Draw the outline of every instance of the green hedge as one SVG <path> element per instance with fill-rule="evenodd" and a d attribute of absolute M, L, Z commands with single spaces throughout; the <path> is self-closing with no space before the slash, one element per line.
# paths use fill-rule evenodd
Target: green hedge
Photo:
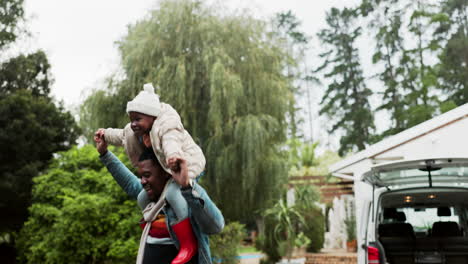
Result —
<path fill-rule="evenodd" d="M 324 242 L 325 224 L 325 218 L 320 208 L 310 208 L 309 210 L 305 210 L 301 212 L 305 219 L 306 225 L 303 230 L 304 234 L 312 241 L 307 248 L 307 252 L 319 252 L 323 247 Z"/>

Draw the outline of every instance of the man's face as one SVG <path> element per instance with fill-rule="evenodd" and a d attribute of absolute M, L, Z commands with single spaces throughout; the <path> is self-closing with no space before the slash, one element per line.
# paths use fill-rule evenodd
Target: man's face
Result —
<path fill-rule="evenodd" d="M 151 130 L 155 117 L 144 114 L 137 112 L 130 112 L 129 115 L 131 124 L 131 128 L 136 136 L 141 136 L 146 133 L 147 133 Z"/>
<path fill-rule="evenodd" d="M 168 179 L 169 179 L 170 175 L 163 170 L 161 166 L 157 166 L 153 160 L 143 160 L 138 163 L 138 174 L 141 178 L 140 180 L 150 199 L 155 200 L 160 196 Z"/>

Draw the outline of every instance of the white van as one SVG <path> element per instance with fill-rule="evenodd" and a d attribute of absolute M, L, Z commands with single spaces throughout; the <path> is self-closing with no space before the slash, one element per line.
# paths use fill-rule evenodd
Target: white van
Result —
<path fill-rule="evenodd" d="M 365 263 L 415 264 L 427 263 L 468 264 L 468 158 L 443 158 L 422 160 L 404 161 L 376 165 L 363 175 L 361 180 L 371 185 L 373 190 L 372 200 L 364 206 L 360 220 L 361 240 L 365 242 L 358 247 L 361 254 L 368 258 L 357 260 L 359 264 Z"/>

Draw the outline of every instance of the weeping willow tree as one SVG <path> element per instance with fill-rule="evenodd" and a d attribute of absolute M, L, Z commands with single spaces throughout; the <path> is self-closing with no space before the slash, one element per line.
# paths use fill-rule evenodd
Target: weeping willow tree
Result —
<path fill-rule="evenodd" d="M 287 77 L 284 69 L 295 66 L 295 62 L 268 23 L 255 19 L 247 14 L 231 14 L 222 7 L 208 7 L 200 1 L 174 0 L 160 2 L 159 7 L 146 18 L 129 27 L 127 35 L 118 42 L 124 75 L 113 79 L 106 90 L 97 91 L 86 100 L 82 107 L 82 118 L 92 130 L 99 126 L 123 126 L 128 120 L 124 113 L 126 102 L 135 96 L 147 81 L 158 86 L 157 91 L 162 101 L 171 104 L 180 114 L 185 127 L 204 150 L 207 160 L 207 175 L 201 180 L 228 220 L 252 220 L 259 211 L 264 209 L 277 199 L 287 175 L 287 157 L 283 151 L 288 125 L 286 117 L 290 104 L 294 102 L 292 90 L 292 79 Z"/>

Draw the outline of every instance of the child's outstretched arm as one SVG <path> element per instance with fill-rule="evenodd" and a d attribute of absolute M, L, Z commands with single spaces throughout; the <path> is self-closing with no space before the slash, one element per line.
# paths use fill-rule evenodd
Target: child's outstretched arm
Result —
<path fill-rule="evenodd" d="M 101 156 L 105 155 L 108 151 L 108 145 L 104 137 L 103 129 L 98 129 L 95 133 L 94 138 L 95 144 L 96 142 L 96 148 L 99 153 Z"/>
<path fill-rule="evenodd" d="M 100 128 L 95 132 L 95 135 L 104 136 L 105 140 L 110 144 L 116 146 L 122 146 L 124 145 L 125 137 L 125 129 L 107 128 L 108 129 Z"/>
<path fill-rule="evenodd" d="M 114 154 L 107 149 L 108 145 L 101 132 L 103 132 L 98 130 L 95 134 L 94 139 L 96 144 L 96 148 L 100 155 L 100 160 L 102 161 L 116 181 L 127 194 L 136 200 L 143 188 L 138 177 L 133 174 Z"/>

